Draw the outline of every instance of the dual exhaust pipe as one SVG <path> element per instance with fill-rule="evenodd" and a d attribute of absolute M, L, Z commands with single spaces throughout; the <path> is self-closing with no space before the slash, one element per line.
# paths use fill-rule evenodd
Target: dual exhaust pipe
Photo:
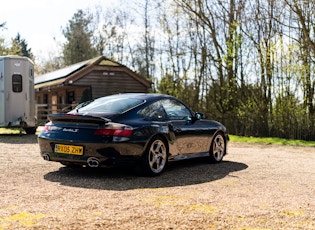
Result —
<path fill-rule="evenodd" d="M 87 161 L 88 166 L 92 168 L 96 168 L 100 166 L 100 162 L 98 158 L 93 157 L 89 157 Z"/>
<path fill-rule="evenodd" d="M 50 157 L 48 153 L 45 153 L 42 155 L 44 160 L 49 161 L 50 161 Z"/>
<path fill-rule="evenodd" d="M 89 157 L 87 160 L 87 162 L 88 166 L 92 168 L 96 168 L 100 166 L 101 163 L 99 159 L 94 157 Z M 47 153 L 45 153 L 42 155 L 44 160 L 48 161 L 52 160 L 50 158 L 50 155 Z"/>

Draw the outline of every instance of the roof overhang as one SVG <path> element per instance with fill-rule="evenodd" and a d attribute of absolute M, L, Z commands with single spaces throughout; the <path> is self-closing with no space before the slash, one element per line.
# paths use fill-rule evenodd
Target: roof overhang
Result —
<path fill-rule="evenodd" d="M 35 89 L 39 89 L 44 87 L 47 88 L 45 87 L 50 87 L 59 85 L 63 85 L 66 80 L 67 79 L 62 78 L 64 79 L 59 79 L 52 81 L 39 84 L 35 85 L 34 86 Z"/>

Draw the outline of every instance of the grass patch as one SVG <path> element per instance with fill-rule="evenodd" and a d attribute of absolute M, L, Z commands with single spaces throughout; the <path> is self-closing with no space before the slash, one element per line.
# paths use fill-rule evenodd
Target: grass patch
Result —
<path fill-rule="evenodd" d="M 23 128 L 22 130 L 19 128 L 0 128 L 0 135 L 16 135 L 21 134 L 21 130 L 22 132 L 22 134 L 26 134 L 26 133 Z M 37 129 L 36 134 L 38 134 L 42 131 L 43 127 L 41 126 L 40 125 Z"/>
<path fill-rule="evenodd" d="M 287 145 L 300 146 L 311 147 L 315 147 L 315 141 L 311 141 L 295 140 L 281 138 L 269 137 L 248 137 L 232 135 L 229 135 L 231 143 L 232 142 L 237 142 L 256 143 L 270 145 L 276 144 L 279 145 Z"/>
<path fill-rule="evenodd" d="M 0 128 L 0 134 L 20 134 L 20 129 L 18 128 L 9 128 L 11 129 L 5 128 Z"/>

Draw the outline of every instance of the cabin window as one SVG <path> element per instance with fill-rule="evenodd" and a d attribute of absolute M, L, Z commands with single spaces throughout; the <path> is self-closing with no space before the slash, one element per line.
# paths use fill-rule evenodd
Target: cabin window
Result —
<path fill-rule="evenodd" d="M 68 92 L 67 93 L 67 104 L 72 104 L 75 100 L 75 98 L 74 91 L 70 91 Z"/>
<path fill-rule="evenodd" d="M 13 74 L 12 77 L 12 88 L 13 92 L 17 92 L 16 93 L 22 92 L 22 75 L 17 74 Z"/>
<path fill-rule="evenodd" d="M 48 94 L 44 94 L 43 101 L 44 104 L 48 104 Z"/>

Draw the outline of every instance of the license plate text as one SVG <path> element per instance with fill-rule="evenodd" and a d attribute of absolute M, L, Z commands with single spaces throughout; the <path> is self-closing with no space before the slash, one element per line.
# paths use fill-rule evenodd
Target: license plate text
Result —
<path fill-rule="evenodd" d="M 83 155 L 83 146 L 64 145 L 60 144 L 56 144 L 54 150 L 54 152 L 59 153 L 75 155 Z"/>

